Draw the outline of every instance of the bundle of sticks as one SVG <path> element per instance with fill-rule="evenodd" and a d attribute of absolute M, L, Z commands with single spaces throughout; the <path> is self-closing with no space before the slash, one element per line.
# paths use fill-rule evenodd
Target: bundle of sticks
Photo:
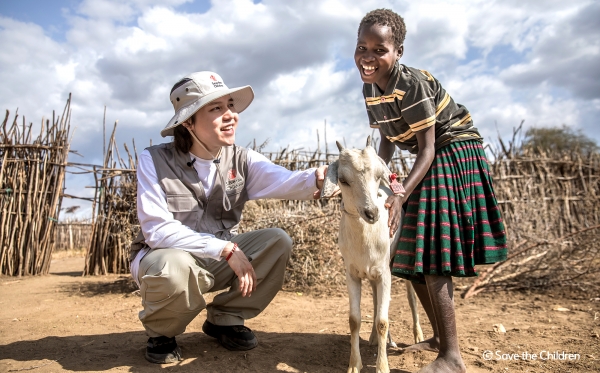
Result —
<path fill-rule="evenodd" d="M 54 244 L 54 231 L 59 215 L 65 176 L 65 170 L 70 144 L 70 131 L 71 97 L 69 96 L 61 116 L 56 117 L 54 111 L 51 119 L 42 119 L 38 135 L 34 137 L 33 123 L 27 125 L 24 116 L 20 125 L 19 117 L 16 113 L 13 120 L 9 121 L 10 114 L 7 110 L 0 135 L 0 272 L 4 275 L 14 276 L 48 274 Z"/>
<path fill-rule="evenodd" d="M 93 166 L 93 172 L 95 180 L 95 195 L 92 208 L 93 212 L 92 236 L 85 262 L 84 275 L 101 275 L 109 273 L 129 273 L 128 254 L 130 245 L 139 230 L 139 224 L 137 220 L 136 204 L 137 182 L 136 174 L 137 162 L 137 152 L 133 141 L 133 156 L 125 143 L 124 148 L 127 155 L 126 161 L 121 157 L 116 142 L 116 133 L 117 123 L 116 121 L 106 149 L 103 166 Z"/>

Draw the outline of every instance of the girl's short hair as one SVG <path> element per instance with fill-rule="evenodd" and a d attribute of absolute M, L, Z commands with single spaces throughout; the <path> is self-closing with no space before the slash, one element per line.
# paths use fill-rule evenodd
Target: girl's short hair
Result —
<path fill-rule="evenodd" d="M 393 35 L 393 43 L 396 49 L 398 49 L 403 45 L 406 34 L 406 27 L 403 19 L 401 16 L 389 9 L 376 9 L 366 14 L 361 21 L 358 30 L 358 34 L 360 34 L 361 29 L 366 26 L 370 26 L 376 24 L 382 26 L 386 26 L 390 27 Z"/>

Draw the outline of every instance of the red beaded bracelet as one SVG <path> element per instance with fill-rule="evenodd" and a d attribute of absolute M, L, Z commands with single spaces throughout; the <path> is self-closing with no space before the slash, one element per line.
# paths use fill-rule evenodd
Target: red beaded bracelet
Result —
<path fill-rule="evenodd" d="M 227 262 L 230 259 L 234 252 L 238 250 L 238 246 L 237 243 L 234 243 L 234 245 L 232 249 L 225 259 Z"/>

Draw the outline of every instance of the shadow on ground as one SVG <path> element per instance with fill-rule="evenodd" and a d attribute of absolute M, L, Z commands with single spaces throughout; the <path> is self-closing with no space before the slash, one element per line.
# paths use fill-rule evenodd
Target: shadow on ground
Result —
<path fill-rule="evenodd" d="M 130 275 L 123 275 L 109 281 L 103 279 L 93 280 L 91 281 L 86 278 L 87 281 L 83 281 L 78 283 L 67 283 L 63 285 L 61 291 L 66 293 L 75 294 L 85 297 L 94 297 L 99 295 L 114 294 L 118 294 L 131 295 L 139 289 L 133 280 Z"/>
<path fill-rule="evenodd" d="M 146 338 L 144 332 L 126 332 L 97 335 L 61 337 L 51 336 L 36 340 L 16 342 L 0 347 L 0 363 L 10 371 L 19 371 L 50 363 L 47 367 L 55 371 L 60 367 L 67 371 L 104 371 L 119 367 L 126 369 L 130 372 L 157 372 L 168 371 L 191 372 L 237 372 L 241 371 L 256 372 L 346 372 L 350 349 L 348 336 L 301 333 L 256 333 L 260 343 L 256 349 L 245 352 L 234 352 L 224 349 L 213 339 L 201 333 L 186 333 L 177 338 L 185 360 L 175 364 L 159 365 L 148 363 L 143 357 Z M 368 345 L 367 341 L 361 341 L 361 354 L 363 358 L 363 372 L 374 372 L 376 348 Z M 392 373 L 408 373 L 404 370 L 392 369 Z"/>

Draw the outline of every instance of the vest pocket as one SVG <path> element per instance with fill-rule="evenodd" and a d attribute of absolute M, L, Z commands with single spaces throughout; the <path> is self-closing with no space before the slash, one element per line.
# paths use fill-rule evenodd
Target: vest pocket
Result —
<path fill-rule="evenodd" d="M 191 194 L 173 194 L 166 196 L 168 210 L 172 213 L 174 218 L 192 229 L 196 229 L 196 223 L 198 218 L 199 204 Z"/>

